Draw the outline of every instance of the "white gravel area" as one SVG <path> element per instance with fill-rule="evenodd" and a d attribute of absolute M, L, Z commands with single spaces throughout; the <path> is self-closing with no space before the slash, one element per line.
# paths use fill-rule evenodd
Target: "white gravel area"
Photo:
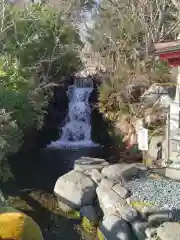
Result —
<path fill-rule="evenodd" d="M 161 210 L 165 212 L 167 211 L 172 213 L 174 218 L 180 220 L 180 182 L 176 182 L 169 179 L 153 180 L 155 179 L 145 178 L 135 178 L 128 182 L 129 189 L 131 190 L 132 194 L 133 197 L 139 201 L 147 203 L 150 203 L 156 206 Z"/>

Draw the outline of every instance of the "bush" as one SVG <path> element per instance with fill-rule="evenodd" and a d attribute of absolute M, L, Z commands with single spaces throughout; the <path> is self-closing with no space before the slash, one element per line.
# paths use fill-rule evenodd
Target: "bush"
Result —
<path fill-rule="evenodd" d="M 33 5 L 27 8 L 21 10 L 16 8 L 11 5 L 7 4 L 1 17 L 0 26 L 0 78 L 0 160 L 9 155 L 18 151 L 23 141 L 23 136 L 32 129 L 39 129 L 43 126 L 44 116 L 46 113 L 46 108 L 49 100 L 52 96 L 52 88 L 55 84 L 59 84 L 64 77 L 75 72 L 81 67 L 81 63 L 79 55 L 79 50 L 82 46 L 78 33 L 71 23 L 63 20 L 58 12 L 47 6 Z"/>
<path fill-rule="evenodd" d="M 132 68 L 129 64 L 121 64 L 114 74 L 109 75 L 109 77 L 103 79 L 102 83 L 99 89 L 99 107 L 100 111 L 106 119 L 111 122 L 112 127 L 111 132 L 114 140 L 116 144 L 122 144 L 122 135 L 123 137 L 124 141 L 128 140 L 129 141 L 135 143 L 137 139 L 136 138 L 135 128 L 136 120 L 140 118 L 145 118 L 146 110 L 148 110 L 142 103 L 140 97 L 144 92 L 147 89 L 155 82 L 161 84 L 165 83 L 170 82 L 171 78 L 170 70 L 166 63 L 154 62 L 145 63 L 142 61 L 136 64 L 136 68 Z M 151 105 L 152 114 L 155 114 L 155 112 L 161 112 L 160 108 L 156 109 Z M 130 136 L 132 136 L 131 141 L 130 140 Z M 120 137 L 121 141 L 118 141 Z M 155 123 L 157 124 L 157 120 Z"/>

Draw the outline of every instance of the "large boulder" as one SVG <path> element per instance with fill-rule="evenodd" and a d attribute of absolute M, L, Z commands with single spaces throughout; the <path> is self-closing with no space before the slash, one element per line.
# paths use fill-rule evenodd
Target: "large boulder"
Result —
<path fill-rule="evenodd" d="M 135 234 L 137 240 L 145 240 L 146 238 L 146 236 L 145 231 L 148 226 L 148 222 L 139 220 L 134 220 L 136 221 L 131 222 L 132 229 L 134 233 L 134 236 Z"/>
<path fill-rule="evenodd" d="M 160 226 L 157 230 L 157 236 L 162 240 L 175 240 L 180 239 L 180 224 L 175 222 L 166 222 L 161 225 Z"/>
<path fill-rule="evenodd" d="M 132 234 L 131 230 L 126 222 L 127 221 L 125 221 L 119 217 L 114 215 L 110 215 L 112 216 L 106 216 L 100 225 L 98 231 L 102 232 L 101 233 L 105 238 L 106 239 L 127 240 L 132 240 L 134 239 Z"/>
<path fill-rule="evenodd" d="M 125 178 L 128 179 L 132 178 L 132 177 L 137 175 L 139 171 L 139 167 L 138 169 L 135 164 L 115 164 L 103 168 L 102 173 L 105 176 L 110 179 L 117 180 L 121 180 Z"/>
<path fill-rule="evenodd" d="M 164 136 L 160 135 L 158 136 L 154 136 L 152 137 L 149 145 L 149 149 L 147 154 L 150 159 L 155 160 L 164 159 L 165 157 L 165 143 L 164 138 L 165 140 Z"/>
<path fill-rule="evenodd" d="M 96 196 L 96 183 L 92 180 L 86 175 L 82 172 L 77 172 L 73 170 L 59 178 L 56 183 L 54 188 L 54 192 L 58 199 L 58 201 L 61 208 L 61 203 L 72 209 L 79 209 L 83 206 L 92 204 Z"/>
<path fill-rule="evenodd" d="M 104 176 L 101 174 L 99 170 L 95 169 L 88 169 L 90 170 L 86 170 L 84 173 L 87 175 L 94 181 L 98 184 L 100 183 Z"/>
<path fill-rule="evenodd" d="M 102 208 L 104 215 L 112 215 L 118 213 L 119 208 L 120 208 L 125 205 L 126 205 L 126 201 L 117 194 L 116 192 L 109 188 L 101 184 L 97 187 L 96 191 L 100 205 L 101 209 Z"/>
<path fill-rule="evenodd" d="M 81 158 L 75 161 L 74 166 L 74 170 L 80 171 L 84 171 L 83 172 L 90 169 L 100 169 L 100 170 L 104 167 L 109 165 L 109 163 L 103 159 L 95 158 L 85 157 L 81 157 Z"/>

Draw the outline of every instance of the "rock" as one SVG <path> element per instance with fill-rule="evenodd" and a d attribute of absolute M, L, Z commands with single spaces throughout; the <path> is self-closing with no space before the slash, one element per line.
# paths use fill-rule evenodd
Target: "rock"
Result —
<path fill-rule="evenodd" d="M 100 171 L 96 169 L 91 169 L 93 170 L 89 169 L 91 170 L 86 170 L 84 173 L 90 177 L 90 178 L 98 184 L 100 183 L 104 176 L 100 173 Z"/>
<path fill-rule="evenodd" d="M 139 212 L 143 218 L 147 218 L 148 216 L 152 214 L 160 212 L 159 211 L 159 209 L 158 208 L 154 206 L 149 204 L 149 205 L 142 202 L 137 202 L 137 200 L 134 201 L 134 200 L 131 195 L 128 199 L 125 200 L 129 201 L 127 203 L 129 204 Z"/>
<path fill-rule="evenodd" d="M 83 172 L 89 169 L 100 169 L 100 170 L 104 167 L 109 165 L 109 163 L 103 159 L 95 158 L 85 157 L 81 157 L 81 158 L 75 161 L 74 166 L 74 170 L 79 171 L 83 171 Z"/>
<path fill-rule="evenodd" d="M 172 216 L 168 213 L 155 213 L 157 214 L 150 215 L 148 218 L 148 222 L 152 225 L 157 225 L 158 223 L 158 225 L 164 222 L 166 222 L 172 219 Z"/>
<path fill-rule="evenodd" d="M 180 169 L 172 168 L 166 168 L 165 175 L 166 177 L 176 180 L 180 180 Z"/>
<path fill-rule="evenodd" d="M 150 228 L 146 228 L 145 233 L 148 238 L 150 238 L 154 237 L 157 233 L 157 228 L 152 228 L 148 227 Z"/>
<path fill-rule="evenodd" d="M 103 186 L 107 188 L 112 188 L 116 183 L 117 182 L 110 179 L 104 178 L 103 178 L 101 182 L 100 181 L 100 186 Z"/>
<path fill-rule="evenodd" d="M 105 235 L 105 239 L 109 239 L 124 240 L 128 240 L 133 239 L 131 230 L 126 222 L 122 219 L 120 217 L 111 215 L 112 216 L 106 216 L 102 222 L 99 227 L 99 229 L 101 232 L 104 237 Z"/>
<path fill-rule="evenodd" d="M 108 188 L 101 185 L 97 187 L 96 191 L 99 201 L 101 207 L 103 211 L 104 215 L 112 215 L 118 212 L 118 209 L 123 206 L 126 205 L 126 201 L 122 198 L 115 192 L 111 189 Z"/>
<path fill-rule="evenodd" d="M 73 211 L 72 205 L 68 205 L 65 201 L 62 200 L 62 197 L 57 196 L 57 199 L 58 205 L 61 211 L 65 213 L 68 213 Z"/>
<path fill-rule="evenodd" d="M 117 180 L 121 180 L 122 178 L 122 177 L 129 180 L 129 179 L 138 174 L 139 170 L 140 169 L 136 168 L 133 164 L 115 164 L 103 168 L 101 173 L 105 176 L 109 178 L 110 179 Z"/>
<path fill-rule="evenodd" d="M 157 160 L 160 153 L 159 150 L 160 152 L 160 148 L 158 147 L 159 145 L 164 146 L 161 148 L 165 149 L 164 136 L 160 136 L 162 135 L 158 136 L 154 136 L 152 137 L 149 145 L 149 149 L 147 153 L 148 157 L 152 159 L 153 160 Z"/>
<path fill-rule="evenodd" d="M 146 217 L 152 214 L 155 214 L 159 212 L 159 211 L 158 207 L 154 206 L 144 206 L 141 211 L 141 213 L 145 215 Z"/>
<path fill-rule="evenodd" d="M 114 185 L 112 189 L 117 193 L 123 198 L 125 199 L 130 195 L 130 191 L 124 187 L 119 183 L 115 185 L 115 187 Z"/>
<path fill-rule="evenodd" d="M 78 209 L 83 206 L 92 204 L 96 196 L 96 183 L 83 173 L 81 172 L 77 172 L 73 170 L 59 178 L 56 183 L 54 188 L 54 192 L 55 194 L 62 203 L 73 209 Z"/>
<path fill-rule="evenodd" d="M 80 213 L 80 215 L 82 218 L 85 217 L 94 224 L 96 224 L 94 225 L 98 224 L 98 216 L 96 212 L 94 207 L 90 205 L 89 206 L 85 206 L 81 208 Z"/>
<path fill-rule="evenodd" d="M 166 222 L 164 223 L 158 227 L 157 232 L 157 236 L 162 240 L 176 240 L 180 239 L 180 224 L 175 222 Z"/>
<path fill-rule="evenodd" d="M 141 102 L 142 100 L 143 104 L 152 105 L 152 103 L 155 103 L 162 95 L 162 94 L 166 95 L 165 94 L 167 95 L 168 93 L 167 88 L 161 86 L 153 85 L 149 88 L 149 89 L 144 92 L 142 96 L 141 94 Z"/>
<path fill-rule="evenodd" d="M 128 222 L 130 222 L 134 220 L 138 217 L 138 213 L 135 209 L 130 206 L 123 206 L 117 210 L 119 211 L 121 217 Z"/>
<path fill-rule="evenodd" d="M 146 239 L 145 229 L 148 227 L 148 222 L 137 220 L 133 222 L 131 222 L 131 224 L 132 228 L 135 235 L 138 240 L 142 240 Z"/>
<path fill-rule="evenodd" d="M 132 163 L 131 166 L 133 166 L 140 170 L 145 171 L 147 170 L 147 167 L 142 163 L 136 162 L 138 163 Z"/>
<path fill-rule="evenodd" d="M 102 169 L 101 173 L 105 176 L 110 179 L 117 180 L 119 179 L 120 181 L 121 177 L 121 172 L 122 168 L 123 168 L 128 164 L 112 164 L 114 165 L 107 166 Z"/>

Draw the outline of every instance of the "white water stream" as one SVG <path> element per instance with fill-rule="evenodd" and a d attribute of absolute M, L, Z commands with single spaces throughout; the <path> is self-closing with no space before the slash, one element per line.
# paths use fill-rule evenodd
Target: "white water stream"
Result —
<path fill-rule="evenodd" d="M 67 93 L 69 101 L 69 109 L 66 123 L 62 129 L 62 135 L 60 139 L 56 141 L 52 142 L 46 147 L 60 148 L 65 147 L 69 148 L 76 147 L 74 148 L 84 147 L 88 147 L 97 146 L 97 144 L 93 143 L 91 139 L 91 109 L 88 102 L 90 95 L 93 90 L 93 88 L 92 84 L 81 79 L 77 79 L 74 85 L 69 86 Z"/>

